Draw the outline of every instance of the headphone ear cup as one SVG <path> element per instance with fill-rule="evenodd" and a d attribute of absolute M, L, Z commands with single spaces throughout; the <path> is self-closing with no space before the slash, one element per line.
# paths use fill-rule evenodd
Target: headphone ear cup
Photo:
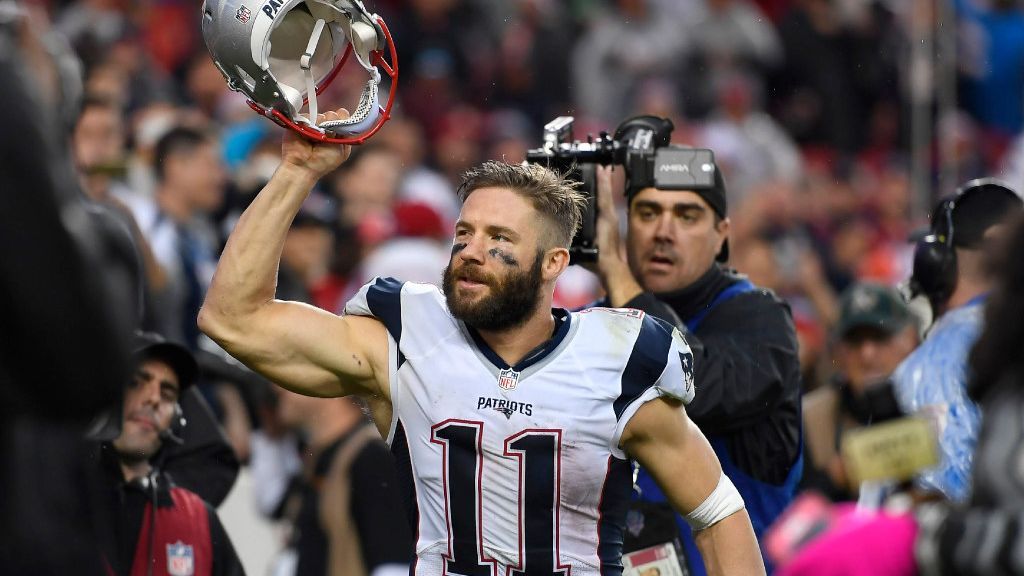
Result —
<path fill-rule="evenodd" d="M 941 302 L 949 298 L 955 289 L 957 277 L 957 266 L 955 249 L 941 241 L 934 235 L 929 235 L 918 242 L 915 249 L 911 287 L 913 293 L 926 295 L 930 300 Z"/>
<path fill-rule="evenodd" d="M 187 421 L 184 415 L 182 406 L 181 406 L 180 402 L 175 404 L 174 413 L 171 424 L 171 428 L 176 434 L 180 433 L 185 426 Z"/>
<path fill-rule="evenodd" d="M 163 439 L 179 445 L 183 444 L 184 440 L 182 438 L 183 430 L 186 425 L 187 421 L 185 417 L 180 403 L 175 403 L 174 409 L 169 426 L 161 435 Z"/>

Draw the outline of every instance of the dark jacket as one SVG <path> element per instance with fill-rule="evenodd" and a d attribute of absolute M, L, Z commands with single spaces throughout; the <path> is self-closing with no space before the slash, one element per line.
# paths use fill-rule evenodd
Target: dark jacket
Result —
<path fill-rule="evenodd" d="M 768 290 L 754 286 L 742 276 L 715 266 L 693 284 L 677 292 L 660 294 L 644 293 L 626 303 L 626 307 L 636 308 L 675 324 L 683 333 L 694 355 L 696 396 L 686 409 L 689 416 L 707 436 L 726 472 L 744 498 L 755 532 L 758 538 L 793 498 L 802 470 L 801 445 L 801 389 L 797 338 L 788 305 Z M 641 477 L 640 482 L 645 494 L 653 499 L 662 495 L 650 479 Z M 681 530 L 685 537 L 690 531 L 680 519 Z M 699 561 L 691 561 L 691 565 L 700 575 Z M 689 543 L 689 556 L 697 550 Z"/>
<path fill-rule="evenodd" d="M 301 482 L 293 486 L 298 502 L 290 546 L 298 553 L 297 574 L 316 576 L 337 574 L 340 570 L 347 574 L 369 574 L 382 565 L 410 565 L 414 558 L 414 546 L 411 528 L 405 521 L 392 458 L 387 446 L 371 423 L 363 422 L 346 432 L 318 454 Z M 325 518 L 331 520 L 331 526 L 325 525 Z"/>
<path fill-rule="evenodd" d="M 708 309 L 713 300 L 727 288 L 746 278 L 715 266 L 692 286 L 678 292 L 658 295 L 643 293 L 626 304 L 673 323 L 682 330 L 693 352 L 697 395 L 685 410 L 706 435 L 726 438 L 730 453 L 740 470 L 766 482 L 777 484 L 785 480 L 799 454 L 801 431 L 800 408 L 801 389 L 797 338 L 788 305 L 766 289 L 758 288 L 740 293 Z M 700 320 L 693 332 L 685 325 Z"/>
<path fill-rule="evenodd" d="M 126 483 L 110 445 L 104 445 L 100 459 L 103 478 L 100 503 L 106 507 L 111 525 L 103 546 L 103 555 L 110 574 L 118 576 L 146 576 L 151 563 L 153 576 L 176 573 L 217 576 L 244 576 L 244 569 L 214 509 L 193 492 L 175 485 L 158 467 L 147 477 Z"/>

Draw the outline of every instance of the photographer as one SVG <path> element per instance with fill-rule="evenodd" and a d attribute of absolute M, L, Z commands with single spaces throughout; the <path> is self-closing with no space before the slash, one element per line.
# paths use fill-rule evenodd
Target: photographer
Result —
<path fill-rule="evenodd" d="M 659 162 L 625 162 L 628 215 L 625 262 L 620 254 L 619 222 L 613 202 L 610 168 L 597 168 L 598 217 L 594 242 L 600 247 L 595 268 L 608 295 L 603 305 L 638 309 L 678 325 L 692 348 L 697 394 L 685 411 L 706 434 L 723 467 L 744 498 L 758 538 L 792 499 L 801 474 L 800 374 L 794 325 L 787 305 L 768 290 L 756 287 L 743 276 L 723 266 L 727 259 L 729 226 L 724 180 L 712 161 L 693 160 L 686 171 L 713 171 L 713 179 L 687 189 L 665 183 L 664 173 L 684 171 L 680 167 Z M 651 155 L 667 148 L 672 125 L 666 118 L 642 117 L 627 121 L 616 133 L 617 138 L 638 121 L 653 128 Z M 690 566 L 698 573 L 702 564 L 684 523 L 678 518 Z M 665 501 L 655 485 L 642 470 L 637 481 L 645 500 Z"/>

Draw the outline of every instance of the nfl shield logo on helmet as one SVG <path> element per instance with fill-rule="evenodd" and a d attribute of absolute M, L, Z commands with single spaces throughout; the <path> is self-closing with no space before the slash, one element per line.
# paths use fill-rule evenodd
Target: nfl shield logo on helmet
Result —
<path fill-rule="evenodd" d="M 194 573 L 194 562 L 193 547 L 182 542 L 178 542 L 166 545 L 167 553 L 167 571 L 170 576 L 192 576 Z"/>
<path fill-rule="evenodd" d="M 241 23 L 246 24 L 249 20 L 251 16 L 251 12 L 246 6 L 242 5 L 236 12 L 236 19 L 240 21 Z"/>
<path fill-rule="evenodd" d="M 511 369 L 504 369 L 499 372 L 498 383 L 499 387 L 503 390 L 513 390 L 517 387 L 519 375 L 519 373 Z"/>

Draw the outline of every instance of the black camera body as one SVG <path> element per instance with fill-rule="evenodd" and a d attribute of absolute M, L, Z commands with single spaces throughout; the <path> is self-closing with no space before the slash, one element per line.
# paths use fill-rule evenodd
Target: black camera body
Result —
<path fill-rule="evenodd" d="M 648 186 L 663 190 L 696 190 L 714 188 L 716 165 L 711 150 L 669 145 L 674 126 L 669 119 L 653 116 L 639 116 L 626 120 L 616 130 L 613 137 L 603 130 L 596 140 L 589 136 L 586 142 L 574 141 L 572 132 L 574 117 L 561 116 L 545 125 L 542 148 L 527 150 L 527 162 L 544 165 L 581 184 L 579 190 L 588 199 L 580 229 L 570 245 L 570 263 L 577 264 L 596 261 L 599 248 L 595 242 L 597 211 L 596 165 L 623 165 L 627 178 L 627 196 Z"/>

